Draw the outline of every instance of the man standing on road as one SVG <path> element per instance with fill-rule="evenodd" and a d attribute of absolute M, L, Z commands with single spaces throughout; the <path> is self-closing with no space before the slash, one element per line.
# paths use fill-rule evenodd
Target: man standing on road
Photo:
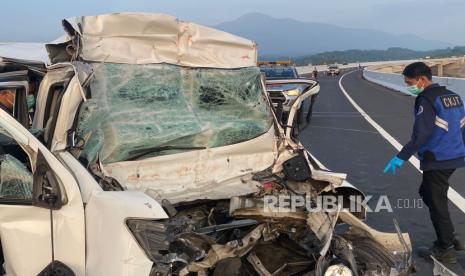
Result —
<path fill-rule="evenodd" d="M 314 79 L 316 80 L 318 75 L 318 71 L 316 67 L 314 67 L 313 74 Z"/>
<path fill-rule="evenodd" d="M 437 236 L 436 240 L 431 248 L 419 248 L 418 255 L 426 258 L 432 255 L 441 262 L 448 263 L 457 263 L 456 250 L 465 250 L 464 244 L 455 235 L 454 228 L 449 214 L 447 193 L 449 188 L 449 179 L 456 169 L 465 166 L 465 112 L 463 102 L 460 96 L 433 82 L 431 68 L 421 62 L 415 62 L 405 67 L 403 74 L 409 92 L 417 96 L 415 103 L 415 122 L 411 139 L 396 156 L 391 159 L 384 170 L 384 174 L 390 171 L 394 174 L 416 151 L 420 160 L 423 177 L 419 192 L 425 204 L 429 208 L 430 216 Z"/>

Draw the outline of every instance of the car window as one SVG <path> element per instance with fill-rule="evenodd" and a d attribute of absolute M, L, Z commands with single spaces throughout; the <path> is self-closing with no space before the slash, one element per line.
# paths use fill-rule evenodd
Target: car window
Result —
<path fill-rule="evenodd" d="M 5 201 L 24 200 L 28 200 L 32 199 L 32 189 L 33 177 L 28 156 L 23 150 L 15 141 L 11 135 L 4 129 L 0 127 L 0 204 Z"/>
<path fill-rule="evenodd" d="M 275 66 L 277 67 L 262 67 L 261 70 L 265 75 L 267 79 L 293 79 L 297 77 L 296 74 L 295 70 L 291 67 L 281 67 Z"/>
<path fill-rule="evenodd" d="M 4 84 L 0 84 L 0 109 L 5 111 L 16 119 L 20 123 L 27 128 L 30 126 L 31 120 L 29 116 L 29 112 L 27 105 L 27 88 L 22 84 L 18 84 L 9 86 Z"/>

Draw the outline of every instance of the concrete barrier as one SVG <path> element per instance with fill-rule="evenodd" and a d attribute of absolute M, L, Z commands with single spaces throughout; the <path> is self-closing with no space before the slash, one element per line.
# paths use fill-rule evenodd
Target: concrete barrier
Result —
<path fill-rule="evenodd" d="M 391 73 L 378 72 L 372 68 L 368 67 L 363 70 L 363 75 L 365 79 L 372 82 L 397 91 L 404 93 L 409 94 L 407 90 L 405 85 L 403 76 L 401 74 Z M 465 100 L 465 78 L 438 77 L 433 77 L 433 81 L 441 85 L 446 86 L 450 90 L 458 94 Z M 377 66 L 376 69 L 380 69 Z"/>
<path fill-rule="evenodd" d="M 413 60 L 405 60 L 401 61 L 384 61 L 368 62 L 347 63 L 346 65 L 338 64 L 341 69 L 345 69 L 354 68 L 358 67 L 360 65 L 363 67 L 371 66 L 382 65 L 396 64 L 400 62 L 413 62 Z M 310 65 L 306 66 L 297 66 L 296 68 L 299 74 L 305 74 L 312 73 L 315 67 L 316 67 L 318 71 L 325 71 L 328 67 L 328 65 Z"/>

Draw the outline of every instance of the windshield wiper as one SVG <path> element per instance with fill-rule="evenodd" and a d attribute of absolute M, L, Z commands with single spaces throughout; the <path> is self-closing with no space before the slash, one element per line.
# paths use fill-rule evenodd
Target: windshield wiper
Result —
<path fill-rule="evenodd" d="M 152 153 L 154 153 L 167 150 L 202 150 L 207 148 L 205 147 L 195 147 L 175 146 L 158 146 L 160 147 L 156 147 L 141 149 L 131 151 L 127 154 L 130 156 L 124 160 L 128 161 L 132 161 L 137 159 L 145 155 Z"/>

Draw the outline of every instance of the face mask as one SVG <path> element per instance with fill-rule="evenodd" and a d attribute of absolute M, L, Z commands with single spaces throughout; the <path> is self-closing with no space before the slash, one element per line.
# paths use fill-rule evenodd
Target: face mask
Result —
<path fill-rule="evenodd" d="M 407 87 L 407 91 L 414 95 L 418 95 L 423 92 L 424 88 L 419 88 L 417 87 L 418 83 L 417 84 Z"/>
<path fill-rule="evenodd" d="M 407 87 L 407 91 L 411 93 L 412 94 L 417 95 L 421 93 L 422 91 L 423 93 L 423 88 L 419 88 L 415 85 L 414 85 Z"/>
<path fill-rule="evenodd" d="M 28 109 L 30 109 L 34 107 L 35 103 L 35 99 L 34 95 L 29 95 L 26 97 L 27 105 Z"/>

